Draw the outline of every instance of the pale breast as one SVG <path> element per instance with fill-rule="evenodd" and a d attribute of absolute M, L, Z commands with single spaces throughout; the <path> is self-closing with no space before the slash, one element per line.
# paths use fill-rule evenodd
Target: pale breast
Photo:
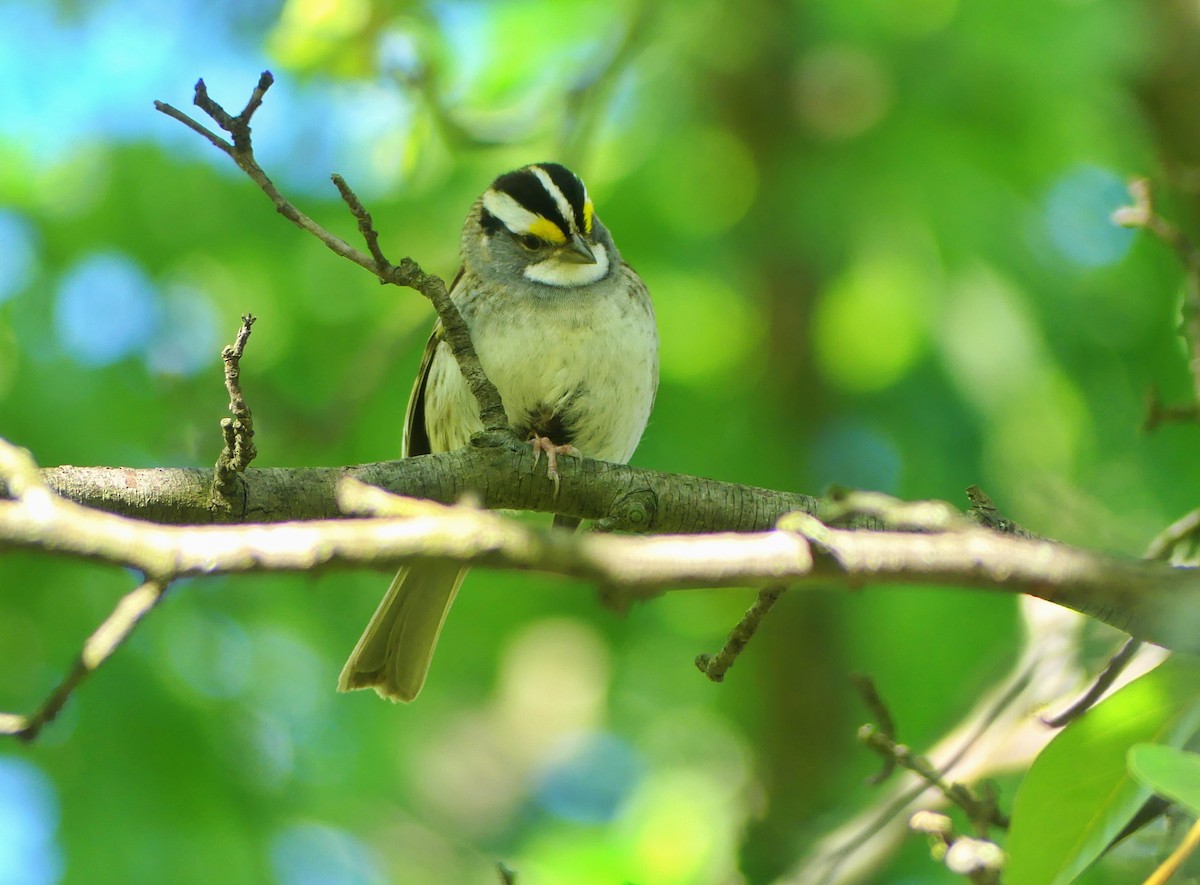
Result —
<path fill-rule="evenodd" d="M 554 291 L 543 297 L 471 297 L 471 293 L 456 293 L 485 372 L 498 389 L 511 424 L 522 437 L 536 431 L 560 444 L 572 444 L 588 457 L 624 463 L 632 455 L 648 420 L 657 386 L 657 335 L 651 302 L 637 275 L 623 265 L 601 285 Z M 444 451 L 464 446 L 481 427 L 475 403 L 447 345 L 441 344 L 432 364 L 426 392 L 426 423 L 433 450 Z"/>

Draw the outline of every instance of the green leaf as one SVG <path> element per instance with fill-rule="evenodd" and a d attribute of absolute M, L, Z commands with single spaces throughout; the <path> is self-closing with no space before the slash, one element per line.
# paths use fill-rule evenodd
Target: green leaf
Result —
<path fill-rule="evenodd" d="M 1200 754 L 1187 752 L 1173 747 L 1154 744 L 1138 744 L 1131 748 L 1128 755 L 1129 770 L 1138 781 L 1154 792 L 1187 807 L 1192 813 L 1200 815 Z"/>
<path fill-rule="evenodd" d="M 1007 848 L 1009 859 L 1005 879 L 1027 885 L 1066 885 L 1091 866 L 1151 792 L 1129 774 L 1125 758 L 1131 746 L 1145 741 L 1178 747 L 1200 727 L 1200 661 L 1175 655 L 1156 669 L 1128 685 L 1063 730 L 1039 755 L 1016 793 Z"/>

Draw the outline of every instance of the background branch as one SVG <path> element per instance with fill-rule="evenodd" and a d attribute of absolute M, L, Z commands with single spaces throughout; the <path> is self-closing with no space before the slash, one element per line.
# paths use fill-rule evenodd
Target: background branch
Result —
<path fill-rule="evenodd" d="M 1183 322 L 1181 333 L 1187 345 L 1189 356 L 1188 366 L 1192 378 L 1193 402 L 1180 406 L 1167 405 L 1162 402 L 1156 389 L 1151 388 L 1144 426 L 1145 431 L 1152 431 L 1163 423 L 1182 421 L 1194 421 L 1200 418 L 1200 251 L 1179 227 L 1163 218 L 1155 210 L 1150 182 L 1143 176 L 1130 181 L 1128 188 L 1133 204 L 1114 211 L 1113 220 L 1122 226 L 1144 229 L 1175 252 L 1185 272 L 1186 289 L 1182 307 Z"/>
<path fill-rule="evenodd" d="M 113 611 L 85 642 L 82 651 L 70 673 L 51 693 L 35 713 L 27 717 L 15 714 L 0 714 L 0 735 L 10 735 L 26 741 L 34 740 L 43 728 L 57 717 L 75 689 L 93 672 L 106 661 L 128 637 L 134 628 L 162 599 L 168 586 L 162 582 L 149 580 L 121 598 Z"/>

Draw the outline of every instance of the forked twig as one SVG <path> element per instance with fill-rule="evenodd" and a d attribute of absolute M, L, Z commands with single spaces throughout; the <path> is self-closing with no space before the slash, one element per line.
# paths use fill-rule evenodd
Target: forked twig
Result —
<path fill-rule="evenodd" d="M 388 261 L 381 251 L 369 214 L 352 190 L 339 175 L 334 183 L 359 223 L 371 254 L 364 253 L 333 234 L 302 212 L 281 193 L 258 163 L 253 152 L 250 121 L 274 80 L 270 72 L 263 72 L 249 100 L 241 113 L 234 117 L 210 96 L 202 78 L 195 86 L 194 103 L 231 136 L 227 141 L 170 104 L 156 100 L 155 108 L 201 135 L 233 159 L 272 201 L 278 212 L 297 226 L 316 237 L 332 251 L 368 270 L 383 282 L 417 290 L 431 301 L 442 324 L 448 342 L 479 405 L 485 432 L 501 435 L 515 446 L 518 441 L 512 436 L 499 394 L 483 372 L 471 341 L 469 331 L 441 278 L 427 273 L 411 258 L 403 258 L 397 265 Z"/>

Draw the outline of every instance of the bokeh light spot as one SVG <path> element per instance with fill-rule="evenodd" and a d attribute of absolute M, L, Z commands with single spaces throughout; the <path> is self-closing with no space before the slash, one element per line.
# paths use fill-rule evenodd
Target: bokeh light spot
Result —
<path fill-rule="evenodd" d="M 0 756 L 0 885 L 47 885 L 60 879 L 63 865 L 61 850 L 55 839 L 59 816 L 58 801 L 52 782 L 31 763 L 16 758 Z"/>
<path fill-rule="evenodd" d="M 537 800 L 542 807 L 555 816 L 581 823 L 603 823 L 612 819 L 618 812 L 623 801 L 638 781 L 642 767 L 634 751 L 625 741 L 608 734 L 591 734 L 580 740 L 578 736 L 567 742 L 568 753 L 558 759 L 553 751 L 549 763 L 540 776 L 540 783 L 536 791 Z"/>
<path fill-rule="evenodd" d="M 83 259 L 65 273 L 60 283 L 55 305 L 54 325 L 58 342 L 69 355 L 84 365 L 101 366 L 110 364 L 141 348 L 158 330 L 159 308 L 154 288 L 138 264 L 126 256 L 114 253 L 97 253 Z"/>
<path fill-rule="evenodd" d="M 1109 170 L 1093 166 L 1080 166 L 1070 170 L 1053 184 L 1046 198 L 1044 210 L 1045 223 L 1051 241 L 1062 256 L 1073 263 L 1086 268 L 1106 266 L 1121 260 L 1129 252 L 1136 232 L 1119 226 L 1111 220 L 1112 211 L 1131 202 L 1124 180 Z"/>
<path fill-rule="evenodd" d="M 662 272 L 647 273 L 654 296 L 660 331 L 660 358 L 663 375 L 683 383 L 694 383 L 728 377 L 729 371 L 742 364 L 760 340 L 762 325 L 754 306 L 747 297 L 716 276 Z"/>
<path fill-rule="evenodd" d="M 911 367 L 920 355 L 926 342 L 926 314 L 931 291 L 937 284 L 914 262 L 898 251 L 875 251 L 864 256 L 821 294 L 815 307 L 813 341 L 818 365 L 833 384 L 848 390 L 859 392 L 882 390 L 896 383 Z"/>
<path fill-rule="evenodd" d="M 37 252 L 34 235 L 31 225 L 20 215 L 11 211 L 0 210 L 0 304 L 19 293 L 29 282 L 37 263 Z"/>
<path fill-rule="evenodd" d="M 715 128 L 698 127 L 673 137 L 658 160 L 656 175 L 656 187 L 650 194 L 667 224 L 684 234 L 696 237 L 708 237 L 726 230 L 742 218 L 752 203 L 758 189 L 758 171 L 749 149 L 734 134 Z"/>
<path fill-rule="evenodd" d="M 278 833 L 272 841 L 270 849 L 271 861 L 276 880 L 283 885 L 382 885 L 386 880 L 377 861 L 362 842 L 345 831 L 315 822 L 305 822 L 292 825 Z"/>
<path fill-rule="evenodd" d="M 274 626 L 261 626 L 250 633 L 250 643 L 253 657 L 252 676 L 247 688 L 255 706 L 266 714 L 275 715 L 292 729 L 292 737 L 299 743 L 312 739 L 314 728 L 320 723 L 322 710 L 331 702 L 328 694 L 320 689 L 326 664 L 307 641 L 298 632 Z M 287 691 L 279 691 L 280 685 L 288 685 Z"/>
<path fill-rule="evenodd" d="M 229 756 L 230 770 L 240 772 L 243 782 L 265 793 L 277 792 L 288 783 L 296 769 L 296 746 L 287 724 L 277 717 L 253 708 L 234 718 L 236 726 L 227 733 L 226 751 Z"/>
<path fill-rule="evenodd" d="M 107 192 L 112 178 L 113 151 L 108 141 L 81 142 L 70 154 L 44 169 L 37 175 L 37 184 L 30 196 L 37 211 L 50 219 L 64 219 L 79 218 L 95 210 Z"/>
<path fill-rule="evenodd" d="M 166 622 L 162 634 L 165 647 L 163 656 L 183 685 L 192 692 L 204 697 L 219 698 L 235 697 L 245 690 L 252 667 L 252 650 L 249 638 L 242 627 L 231 619 L 203 615 L 178 609 Z"/>
<path fill-rule="evenodd" d="M 697 771 L 668 771 L 657 772 L 639 791 L 629 817 L 634 840 L 633 853 L 640 873 L 639 880 L 667 885 L 678 885 L 711 880 L 703 874 L 728 847 L 728 818 L 717 811 L 728 806 L 724 792 Z"/>
<path fill-rule="evenodd" d="M 895 492 L 898 488 L 902 466 L 901 456 L 893 442 L 871 428 L 857 423 L 835 422 L 821 428 L 812 440 L 809 468 L 810 475 L 818 486 L 836 484 L 850 488 L 889 492 Z"/>
<path fill-rule="evenodd" d="M 882 120 L 891 102 L 892 88 L 888 74 L 875 57 L 859 48 L 847 46 L 831 46 L 814 49 L 803 58 L 797 70 L 794 90 L 797 115 L 806 126 L 818 135 L 831 140 L 847 139 L 863 134 Z"/>
<path fill-rule="evenodd" d="M 1091 438 L 1091 422 L 1086 404 L 1074 384 L 1056 370 L 1039 377 L 1019 398 L 1011 401 L 994 416 L 993 429 L 987 439 L 986 456 L 991 469 L 1001 473 L 1007 481 L 1018 484 L 1036 474 L 1059 476 L 1071 474 L 1084 443 Z"/>
<path fill-rule="evenodd" d="M 966 275 L 952 286 L 952 293 L 939 325 L 939 344 L 949 375 L 967 401 L 986 414 L 991 414 L 1015 398 L 1019 398 L 1046 368 L 1046 354 L 1034 321 L 1020 292 L 989 267 Z"/>
<path fill-rule="evenodd" d="M 324 59 L 339 43 L 357 32 L 367 23 L 371 10 L 367 0 L 288 0 L 283 9 L 277 26 L 268 39 L 271 53 L 285 65 L 291 67 L 308 67 Z"/>
<path fill-rule="evenodd" d="M 205 367 L 213 364 L 219 352 L 216 312 L 208 298 L 196 289 L 180 286 L 169 289 L 164 300 L 162 318 L 158 333 L 149 346 L 146 353 L 147 366 L 153 373 L 168 375 L 190 375 Z"/>
<path fill-rule="evenodd" d="M 499 672 L 498 699 L 502 716 L 514 737 L 514 743 L 528 753 L 531 760 L 539 758 L 560 740 L 562 735 L 592 730 L 601 721 L 610 680 L 609 651 L 604 641 L 590 625 L 571 619 L 551 618 L 534 623 L 513 637 L 505 651 Z"/>

